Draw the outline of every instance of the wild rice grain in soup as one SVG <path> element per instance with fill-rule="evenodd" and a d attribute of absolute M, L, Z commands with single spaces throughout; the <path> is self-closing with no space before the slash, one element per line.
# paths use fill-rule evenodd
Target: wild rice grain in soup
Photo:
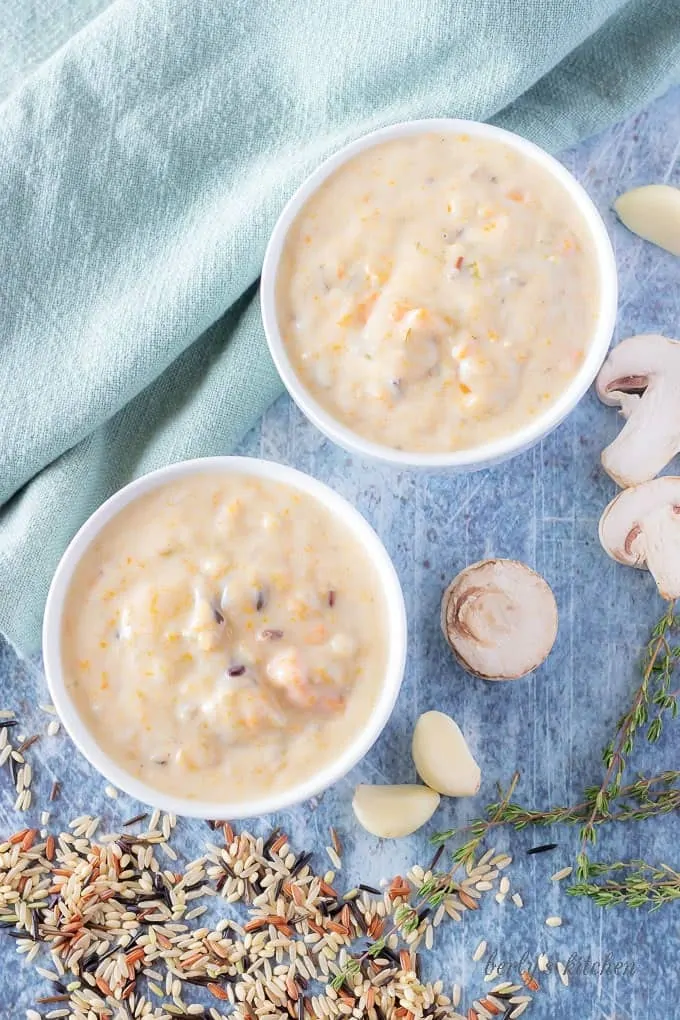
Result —
<path fill-rule="evenodd" d="M 78 710 L 102 748 L 128 772 L 157 789 L 187 798 L 245 800 L 295 785 L 338 757 L 353 739 L 377 700 L 386 664 L 384 604 L 377 574 L 356 537 L 313 497 L 279 483 L 250 476 L 206 473 L 171 482 L 131 503 L 104 527 L 76 569 L 65 603 L 61 650 L 67 684 Z"/>
<path fill-rule="evenodd" d="M 377 145 L 357 155 L 333 173 L 305 205 L 290 230 L 279 268 L 277 307 L 279 327 L 295 371 L 310 393 L 333 417 L 358 434 L 388 447 L 417 452 L 449 451 L 473 447 L 521 428 L 558 399 L 580 366 L 597 321 L 599 290 L 597 265 L 588 227 L 569 195 L 546 169 L 506 144 L 464 135 L 423 134 Z"/>

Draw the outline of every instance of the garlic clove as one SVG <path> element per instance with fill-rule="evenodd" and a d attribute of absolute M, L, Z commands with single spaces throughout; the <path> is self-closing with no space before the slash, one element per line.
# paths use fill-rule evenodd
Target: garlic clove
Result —
<path fill-rule="evenodd" d="M 356 788 L 352 804 L 355 815 L 360 824 L 369 832 L 381 838 L 399 838 L 412 834 L 429 820 L 439 804 L 440 798 L 439 794 L 425 786 L 417 785 L 371 785 L 361 784 Z"/>
<path fill-rule="evenodd" d="M 535 670 L 550 653 L 557 635 L 558 615 L 554 594 L 545 579 L 523 563 L 505 559 L 480 561 L 468 567 L 457 576 L 444 593 L 441 609 L 441 627 L 452 651 L 462 666 L 473 675 L 490 680 L 506 680 L 517 679 Z"/>
<path fill-rule="evenodd" d="M 677 256 L 680 255 L 680 189 L 666 184 L 656 184 L 635 188 L 621 195 L 614 203 L 614 209 L 622 223 L 635 234 Z"/>
<path fill-rule="evenodd" d="M 412 754 L 416 769 L 420 777 L 427 786 L 441 794 L 453 797 L 473 796 L 479 791 L 481 776 L 479 766 L 470 752 L 464 737 L 456 722 L 450 716 L 438 711 L 428 711 L 420 716 L 415 726 L 412 743 Z"/>

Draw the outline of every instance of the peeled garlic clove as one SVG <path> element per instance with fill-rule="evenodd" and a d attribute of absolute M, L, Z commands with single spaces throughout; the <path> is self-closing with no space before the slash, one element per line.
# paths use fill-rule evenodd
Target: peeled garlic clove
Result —
<path fill-rule="evenodd" d="M 658 184 L 635 188 L 621 195 L 614 203 L 614 209 L 620 219 L 627 228 L 644 239 L 668 251 L 676 256 L 680 255 L 680 189 L 666 184 Z"/>
<path fill-rule="evenodd" d="M 415 785 L 367 785 L 363 784 L 356 787 L 352 805 L 355 815 L 360 824 L 369 832 L 381 838 L 400 838 L 411 834 L 428 821 L 438 806 L 440 799 L 439 794 L 425 786 Z"/>
<path fill-rule="evenodd" d="M 481 780 L 480 770 L 468 747 L 464 737 L 456 722 L 450 716 L 438 711 L 430 711 L 421 715 L 415 726 L 412 743 L 412 754 L 416 769 L 421 779 L 432 789 L 444 795 L 455 797 L 473 796 L 478 792 Z"/>

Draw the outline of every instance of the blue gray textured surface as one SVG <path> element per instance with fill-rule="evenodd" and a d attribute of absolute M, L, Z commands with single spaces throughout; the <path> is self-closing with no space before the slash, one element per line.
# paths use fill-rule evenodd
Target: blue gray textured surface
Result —
<path fill-rule="evenodd" d="M 648 575 L 614 565 L 601 551 L 597 537 L 597 518 L 616 489 L 599 468 L 599 452 L 619 428 L 614 414 L 589 394 L 569 420 L 541 445 L 508 464 L 481 474 L 455 477 L 398 472 L 355 461 L 328 444 L 283 397 L 244 442 L 240 452 L 288 462 L 328 482 L 359 506 L 380 533 L 393 557 L 405 591 L 410 627 L 408 669 L 398 706 L 384 734 L 363 763 L 318 801 L 286 812 L 281 819 L 296 846 L 326 845 L 329 822 L 338 827 L 346 847 L 342 879 L 375 881 L 429 857 L 428 833 L 472 818 L 517 767 L 523 774 L 517 798 L 534 807 L 575 801 L 583 787 L 601 777 L 600 752 L 634 684 L 640 650 L 662 606 Z M 543 950 L 565 962 L 572 953 L 607 966 L 605 975 L 572 973 L 570 987 L 564 989 L 554 973 L 547 976 L 527 1017 L 627 1020 L 680 1016 L 680 1007 L 664 998 L 660 1015 L 656 1004 L 660 989 L 674 987 L 680 905 L 671 905 L 654 914 L 601 909 L 568 897 L 548 877 L 573 859 L 577 835 L 560 829 L 546 834 L 560 842 L 554 853 L 527 858 L 523 852 L 535 840 L 531 833 L 500 833 L 495 843 L 516 856 L 509 875 L 525 906 L 487 902 L 477 914 L 440 928 L 427 972 L 466 986 L 469 1003 L 483 991 L 484 962 L 472 963 L 471 954 L 482 936 L 503 962 Z M 630 186 L 657 180 L 680 184 L 680 90 L 675 89 L 640 115 L 566 154 L 564 160 L 586 186 L 605 216 L 616 247 L 621 295 L 618 337 L 652 330 L 678 336 L 680 319 L 680 262 L 629 235 L 608 210 L 613 197 Z M 560 609 L 560 631 L 553 654 L 537 675 L 513 684 L 488 684 L 468 678 L 451 659 L 439 631 L 439 600 L 445 584 L 463 565 L 489 555 L 518 557 L 539 569 L 553 585 Z M 433 706 L 451 712 L 461 725 L 483 770 L 483 789 L 475 801 L 445 801 L 428 828 L 401 842 L 380 842 L 359 832 L 350 810 L 354 783 L 414 780 L 409 750 L 412 727 L 419 713 Z M 138 809 L 126 796 L 114 802 L 104 796 L 104 783 L 62 735 L 42 738 L 29 752 L 35 775 L 36 806 L 25 819 L 35 824 L 54 777 L 63 781 L 63 796 L 52 816 L 55 826 L 86 810 L 115 826 Z M 48 697 L 40 670 L 0 644 L 0 702 L 20 712 L 24 733 L 44 732 L 49 718 L 36 706 Z M 678 820 L 672 817 L 601 834 L 599 847 L 607 859 L 641 856 L 678 865 Z M 17 1017 L 45 990 L 30 968 L 14 969 L 14 945 L 0 941 L 0 1020 Z M 671 724 L 655 749 L 641 746 L 634 757 L 635 770 L 678 767 L 679 723 Z M 0 780 L 0 833 L 18 828 L 9 780 Z M 201 823 L 181 823 L 177 844 L 194 856 L 208 832 Z M 565 919 L 561 929 L 546 928 L 544 918 L 557 912 Z"/>

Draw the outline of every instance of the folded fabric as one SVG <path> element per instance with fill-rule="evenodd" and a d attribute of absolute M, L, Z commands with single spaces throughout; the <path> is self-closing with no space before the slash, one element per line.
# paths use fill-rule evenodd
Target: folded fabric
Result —
<path fill-rule="evenodd" d="M 390 122 L 415 117 L 451 115 L 496 121 L 557 150 L 642 106 L 678 77 L 680 62 L 680 4 L 673 0 L 420 0 L 419 4 L 385 0 L 327 0 L 318 4 L 293 0 L 118 0 L 60 0 L 60 4 L 7 5 L 0 82 L 0 337 L 0 627 L 23 652 L 36 650 L 48 583 L 62 550 L 84 519 L 115 489 L 142 472 L 180 458 L 228 452 L 279 392 L 280 385 L 266 352 L 255 288 L 268 235 L 287 196 L 319 160 L 353 137 Z"/>

